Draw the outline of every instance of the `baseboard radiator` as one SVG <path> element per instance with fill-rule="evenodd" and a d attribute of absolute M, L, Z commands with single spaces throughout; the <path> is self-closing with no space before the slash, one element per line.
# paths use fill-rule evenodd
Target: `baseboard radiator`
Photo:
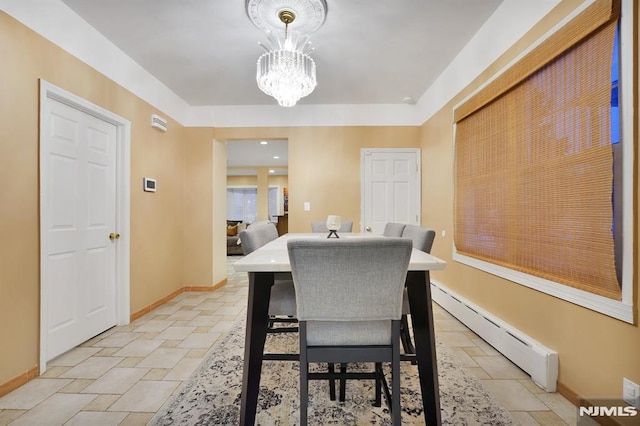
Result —
<path fill-rule="evenodd" d="M 438 282 L 431 282 L 432 299 L 515 364 L 530 375 L 532 380 L 543 389 L 548 392 L 555 392 L 556 388 L 558 372 L 558 354 L 545 346 L 462 297 Z"/>

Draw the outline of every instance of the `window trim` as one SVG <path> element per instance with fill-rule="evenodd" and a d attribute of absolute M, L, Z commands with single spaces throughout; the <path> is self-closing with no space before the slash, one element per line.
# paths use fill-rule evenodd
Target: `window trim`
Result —
<path fill-rule="evenodd" d="M 634 177 L 634 161 L 635 157 L 633 140 L 634 130 L 634 90 L 623 91 L 625 84 L 634 85 L 633 74 L 633 17 L 634 9 L 632 0 L 622 0 L 620 18 L 620 88 L 619 92 L 621 111 L 621 133 L 623 156 L 623 184 L 623 238 L 622 301 L 615 300 L 524 273 L 458 253 L 454 241 L 453 246 L 453 260 L 575 304 L 634 325 L 634 309 L 633 292 L 634 284 L 633 269 L 634 261 L 633 244 L 635 236 L 634 211 L 635 195 L 633 191 Z M 480 91 L 536 47 L 551 36 L 596 0 L 588 0 L 570 14 L 482 85 L 454 106 L 454 110 Z M 453 144 L 455 144 L 456 124 L 453 123 Z"/>

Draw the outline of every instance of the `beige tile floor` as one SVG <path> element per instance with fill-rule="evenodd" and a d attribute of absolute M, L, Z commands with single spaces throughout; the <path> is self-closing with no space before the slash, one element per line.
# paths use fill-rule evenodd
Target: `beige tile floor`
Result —
<path fill-rule="evenodd" d="M 231 264 L 240 257 L 228 257 L 228 284 L 212 293 L 184 293 L 150 313 L 126 326 L 115 327 L 50 362 L 46 373 L 0 399 L 0 425 L 53 426 L 58 425 L 145 425 L 172 394 L 176 393 L 200 363 L 210 347 L 238 320 L 244 318 L 247 293 L 247 273 L 236 273 Z M 477 377 L 491 394 L 523 425 L 576 425 L 576 408 L 559 394 L 545 392 L 537 387 L 526 374 L 441 308 L 434 304 L 436 335 L 455 355 L 463 368 Z"/>

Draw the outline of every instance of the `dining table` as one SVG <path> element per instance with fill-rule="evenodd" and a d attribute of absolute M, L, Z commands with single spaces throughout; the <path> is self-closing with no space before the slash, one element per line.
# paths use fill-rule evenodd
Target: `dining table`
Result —
<path fill-rule="evenodd" d="M 234 269 L 239 272 L 247 272 L 249 277 L 248 300 L 246 316 L 246 326 L 240 420 L 240 425 L 253 425 L 255 422 L 264 349 L 267 335 L 269 319 L 268 311 L 271 287 L 274 283 L 275 274 L 292 271 L 288 255 L 287 242 L 293 239 L 310 239 L 327 238 L 325 233 L 287 233 L 259 248 L 235 262 Z M 405 285 L 409 301 L 415 349 L 415 355 L 413 359 L 417 365 L 426 425 L 441 425 L 441 418 L 433 314 L 431 303 L 430 270 L 444 270 L 446 262 L 434 256 L 414 248 L 411 254 Z M 368 238 L 379 235 L 368 233 L 340 233 L 338 238 Z"/>

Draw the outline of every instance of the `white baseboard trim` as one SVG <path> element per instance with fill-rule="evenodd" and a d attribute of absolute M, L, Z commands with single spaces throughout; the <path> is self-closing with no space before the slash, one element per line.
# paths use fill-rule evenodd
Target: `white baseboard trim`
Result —
<path fill-rule="evenodd" d="M 454 292 L 444 285 L 436 281 L 431 281 L 432 299 L 492 346 L 530 375 L 533 381 L 547 392 L 556 392 L 558 369 L 558 353 L 546 347 L 534 339 L 518 330 Z"/>

